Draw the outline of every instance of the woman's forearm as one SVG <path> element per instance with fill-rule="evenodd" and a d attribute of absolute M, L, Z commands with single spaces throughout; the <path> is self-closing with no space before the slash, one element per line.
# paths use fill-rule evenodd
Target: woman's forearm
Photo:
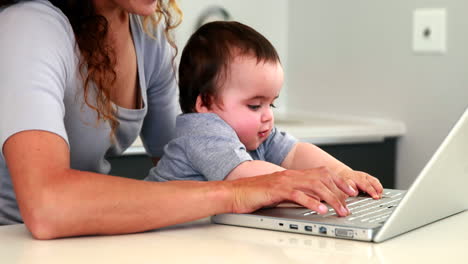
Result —
<path fill-rule="evenodd" d="M 34 216 L 26 224 L 36 238 L 43 239 L 50 239 L 60 237 L 101 234 L 121 234 L 139 232 L 193 220 L 219 213 L 230 212 L 230 194 L 223 182 L 197 182 L 179 181 L 159 183 L 142 181 L 118 177 L 73 170 L 69 170 L 63 180 L 47 186 L 45 190 L 41 191 L 41 201 L 35 203 Z"/>
<path fill-rule="evenodd" d="M 26 131 L 12 135 L 4 145 L 4 152 L 21 215 L 26 225 L 36 238 L 43 239 L 71 236 L 99 234 L 118 234 L 138 232 L 200 218 L 217 213 L 227 212 L 230 208 L 229 203 L 232 199 L 224 182 L 203 183 L 199 182 L 174 182 L 162 183 L 148 182 L 78 170 L 70 169 L 68 145 L 62 138 L 52 133 L 41 131 Z"/>

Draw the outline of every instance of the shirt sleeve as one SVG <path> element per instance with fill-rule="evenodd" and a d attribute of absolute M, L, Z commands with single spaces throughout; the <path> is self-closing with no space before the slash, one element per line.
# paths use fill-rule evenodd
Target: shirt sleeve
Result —
<path fill-rule="evenodd" d="M 73 33 L 67 19 L 48 2 L 27 2 L 10 6 L 2 11 L 0 18 L 0 134 L 1 159 L 3 157 L 3 145 L 9 137 L 16 133 L 27 130 L 42 130 L 54 133 L 68 141 L 63 119 L 65 113 L 65 109 L 63 101 L 65 89 L 67 85 L 67 76 L 71 71 L 71 64 L 75 63 Z"/>
<path fill-rule="evenodd" d="M 158 25 L 155 35 L 155 39 L 151 38 L 145 34 L 143 37 L 144 45 L 145 74 L 147 85 L 147 93 L 148 111 L 144 121 L 141 134 L 143 143 L 148 154 L 153 157 L 161 157 L 163 153 L 163 147 L 175 136 L 175 124 L 176 116 L 181 113 L 178 101 L 178 92 L 175 74 L 175 67 L 173 64 L 173 57 L 175 52 L 168 42 L 163 32 L 163 27 Z"/>
<path fill-rule="evenodd" d="M 265 161 L 267 161 L 278 165 L 282 165 L 281 164 L 293 147 L 298 141 L 298 140 L 289 134 L 285 132 L 280 131 L 275 127 L 268 138 L 261 146 L 263 148 Z"/>
<path fill-rule="evenodd" d="M 219 118 L 218 120 L 211 123 L 209 128 L 199 127 L 200 131 L 205 131 L 202 133 L 197 133 L 191 136 L 185 138 L 185 152 L 194 169 L 202 174 L 209 181 L 222 180 L 236 167 L 242 162 L 252 160 L 252 158 L 246 150 L 246 147 L 241 143 L 233 129 Z"/>

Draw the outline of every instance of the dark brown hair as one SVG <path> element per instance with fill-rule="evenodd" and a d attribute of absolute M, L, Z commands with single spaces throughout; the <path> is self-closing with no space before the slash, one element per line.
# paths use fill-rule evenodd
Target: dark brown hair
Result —
<path fill-rule="evenodd" d="M 116 129 L 119 124 L 116 118 L 116 110 L 110 100 L 111 88 L 114 84 L 116 79 L 116 74 L 115 70 L 116 60 L 113 48 L 109 43 L 105 41 L 108 33 L 108 22 L 105 17 L 97 13 L 91 0 L 48 0 L 54 5 L 62 11 L 68 19 L 74 31 L 76 42 L 81 54 L 79 67 L 84 81 L 84 103 L 97 112 L 98 120 L 109 121 L 111 128 L 111 136 L 113 137 Z M 145 32 L 153 37 L 152 33 L 160 21 L 164 19 L 164 32 L 171 46 L 177 50 L 174 42 L 169 33 L 170 30 L 180 24 L 182 14 L 175 0 L 158 0 L 157 8 L 153 16 L 145 17 L 143 21 Z M 96 97 L 95 104 L 91 103 L 88 97 L 89 89 L 96 88 Z M 0 7 L 16 3 L 19 0 L 0 0 Z M 92 80 L 96 85 L 95 86 L 89 85 Z M 148 29 L 152 25 L 152 30 Z"/>
<path fill-rule="evenodd" d="M 261 34 L 249 26 L 233 21 L 227 22 L 221 21 L 204 24 L 191 36 L 183 50 L 179 67 L 179 86 L 180 94 L 179 100 L 183 113 L 192 113 L 196 112 L 195 108 L 197 98 L 200 94 L 203 105 L 209 108 L 217 96 L 218 88 L 222 86 L 222 82 L 225 80 L 228 68 L 235 56 L 252 56 L 257 59 L 257 63 L 264 62 L 280 62 L 280 59 L 273 45 Z"/>

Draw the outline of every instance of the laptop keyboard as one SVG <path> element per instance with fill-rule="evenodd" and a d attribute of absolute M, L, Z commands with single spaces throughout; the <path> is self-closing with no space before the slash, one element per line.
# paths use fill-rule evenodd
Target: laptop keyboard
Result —
<path fill-rule="evenodd" d="M 388 191 L 384 192 L 382 198 L 378 200 L 375 200 L 367 196 L 349 197 L 346 201 L 348 207 L 351 212 L 351 215 L 347 216 L 346 220 L 350 221 L 367 222 L 369 223 L 385 221 L 390 215 L 403 197 L 403 193 L 399 192 L 394 192 Z M 321 217 L 336 217 L 337 214 L 333 208 L 329 208 L 329 212 Z M 317 215 L 317 211 L 311 211 L 304 213 L 304 216 L 313 215 Z"/>

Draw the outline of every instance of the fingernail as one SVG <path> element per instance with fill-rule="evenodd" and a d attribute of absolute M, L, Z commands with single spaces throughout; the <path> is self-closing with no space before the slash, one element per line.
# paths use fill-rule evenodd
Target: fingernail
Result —
<path fill-rule="evenodd" d="M 353 193 L 356 193 L 356 190 L 352 187 L 349 185 L 348 186 L 349 190 Z"/>
<path fill-rule="evenodd" d="M 320 204 L 319 206 L 319 210 L 322 212 L 328 212 L 328 207 L 323 204 Z"/>
<path fill-rule="evenodd" d="M 341 211 L 343 215 L 348 215 L 349 212 L 345 207 L 341 206 L 340 211 Z"/>

